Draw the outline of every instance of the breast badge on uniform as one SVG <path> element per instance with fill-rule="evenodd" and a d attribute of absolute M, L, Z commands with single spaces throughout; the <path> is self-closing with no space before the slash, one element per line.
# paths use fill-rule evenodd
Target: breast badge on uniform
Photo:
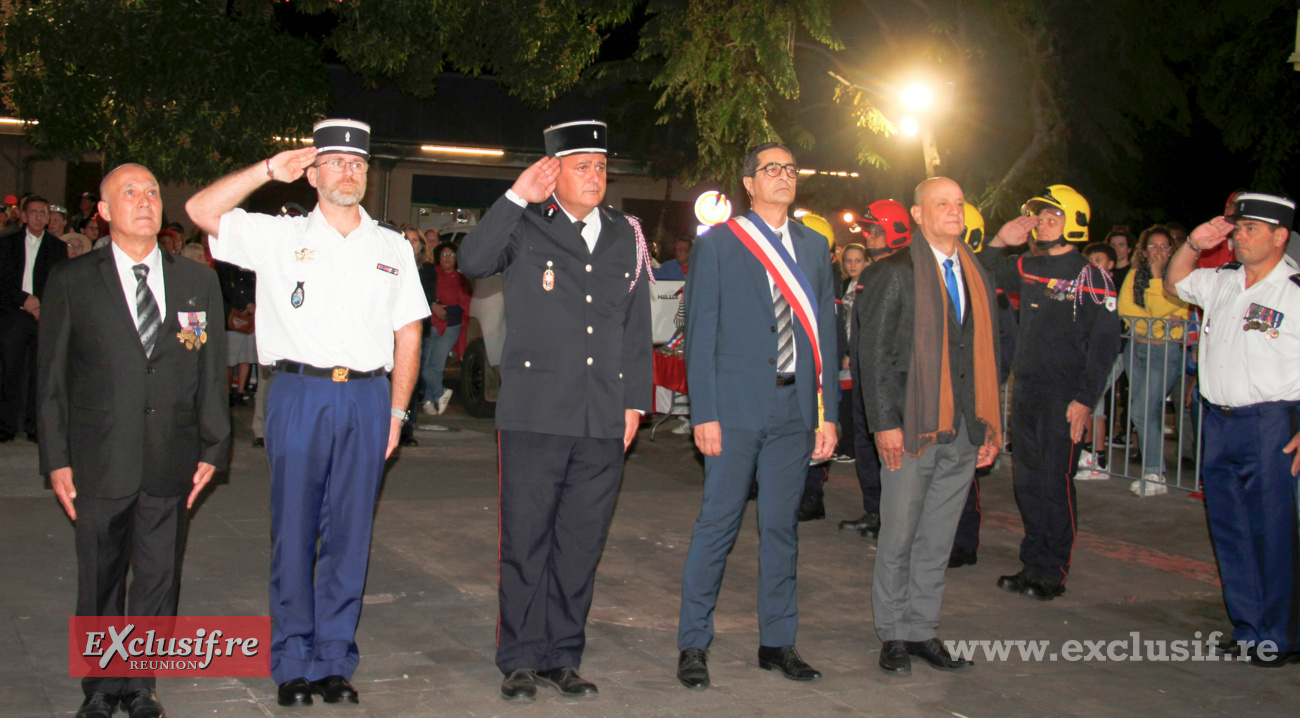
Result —
<path fill-rule="evenodd" d="M 305 282 L 300 280 L 291 295 L 291 306 L 296 309 L 302 306 L 305 298 L 304 287 Z"/>
<path fill-rule="evenodd" d="M 548 292 L 554 290 L 555 279 L 555 275 L 552 269 L 553 262 L 549 260 L 547 262 L 547 269 L 543 272 L 542 283 L 543 289 Z"/>
<path fill-rule="evenodd" d="M 307 248 L 302 248 L 294 252 L 296 262 L 309 262 L 314 260 L 315 256 L 315 250 Z"/>
<path fill-rule="evenodd" d="M 1279 328 L 1284 318 L 1284 314 L 1273 309 L 1253 303 L 1249 307 L 1244 318 L 1245 322 L 1243 326 L 1243 331 L 1263 331 L 1268 339 L 1277 339 L 1280 335 Z"/>
<path fill-rule="evenodd" d="M 206 343 L 208 335 L 206 331 L 206 312 L 178 312 L 178 321 L 183 330 L 176 335 L 181 344 L 185 344 L 186 350 L 194 350 Z"/>
<path fill-rule="evenodd" d="M 399 274 L 399 269 L 389 266 L 388 266 L 381 263 L 377 265 L 377 269 L 386 272 L 395 276 Z"/>

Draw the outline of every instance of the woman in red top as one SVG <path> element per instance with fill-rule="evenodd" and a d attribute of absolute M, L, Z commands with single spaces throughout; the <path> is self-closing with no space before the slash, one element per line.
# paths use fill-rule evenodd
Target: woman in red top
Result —
<path fill-rule="evenodd" d="M 430 329 L 423 341 L 421 365 L 421 377 L 425 385 L 423 410 L 428 414 L 443 414 L 453 391 L 443 386 L 443 375 L 449 353 L 457 346 L 463 323 L 468 314 L 472 288 L 466 277 L 457 270 L 456 247 L 450 243 L 440 243 L 420 271 L 421 282 L 431 310 Z"/>

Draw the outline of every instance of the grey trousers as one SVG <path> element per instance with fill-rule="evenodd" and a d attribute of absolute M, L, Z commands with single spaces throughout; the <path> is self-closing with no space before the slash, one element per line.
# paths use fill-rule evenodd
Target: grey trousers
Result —
<path fill-rule="evenodd" d="M 881 468 L 881 527 L 874 571 L 872 595 L 874 624 L 880 640 L 924 641 L 936 636 L 945 584 L 945 574 L 957 526 L 973 478 L 978 448 L 970 443 L 966 428 L 960 418 L 957 436 L 953 442 L 933 445 L 919 457 L 904 456 L 899 471 Z"/>
<path fill-rule="evenodd" d="M 254 411 L 251 427 L 253 438 L 265 438 L 265 422 L 267 405 L 270 389 L 275 372 L 273 366 L 267 365 L 258 365 L 258 389 L 255 396 Z"/>

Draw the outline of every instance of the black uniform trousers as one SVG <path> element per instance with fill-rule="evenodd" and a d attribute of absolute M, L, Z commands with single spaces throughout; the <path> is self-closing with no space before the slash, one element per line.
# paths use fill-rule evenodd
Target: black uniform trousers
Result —
<path fill-rule="evenodd" d="M 853 439 L 856 454 L 855 469 L 862 495 L 864 513 L 880 514 L 881 483 L 880 478 L 881 468 L 879 456 L 867 423 L 864 403 L 861 390 L 856 386 L 850 391 L 852 395 Z M 851 352 L 851 370 L 854 377 L 859 377 L 857 352 L 854 348 Z"/>
<path fill-rule="evenodd" d="M 21 309 L 2 309 L 0 313 L 0 434 L 10 437 L 24 430 L 30 435 L 35 435 L 35 402 L 37 322 L 31 314 Z"/>
<path fill-rule="evenodd" d="M 1025 575 L 1056 585 L 1064 584 L 1067 578 L 1075 536 L 1076 518 L 1076 497 L 1073 476 L 1078 458 L 1078 447 L 1071 439 L 1066 413 L 1071 397 L 1054 388 L 1038 387 L 1019 380 L 1014 386 L 1010 421 L 1014 438 L 1013 484 L 1025 531 L 1020 553 Z"/>
<path fill-rule="evenodd" d="M 176 616 L 183 553 L 188 524 L 187 495 L 154 497 L 141 490 L 134 495 L 115 499 L 94 498 L 81 495 L 76 498 L 75 544 L 78 568 L 77 616 Z M 111 695 L 122 695 L 156 686 L 154 677 L 108 678 L 88 677 L 82 680 L 84 695 L 101 692 Z M 132 575 L 128 596 L 127 577 L 128 566 Z"/>
<path fill-rule="evenodd" d="M 977 551 L 979 544 L 979 535 L 982 517 L 979 500 L 980 482 L 978 469 L 973 478 L 972 487 L 968 493 L 958 525 L 954 540 L 954 547 L 970 551 Z"/>
<path fill-rule="evenodd" d="M 618 493 L 624 461 L 623 440 L 567 436 L 504 429 L 499 432 L 500 479 L 499 610 L 496 663 L 504 675 L 521 668 L 542 671 L 565 667 L 579 668 L 585 643 L 585 625 L 592 601 L 596 570 Z"/>

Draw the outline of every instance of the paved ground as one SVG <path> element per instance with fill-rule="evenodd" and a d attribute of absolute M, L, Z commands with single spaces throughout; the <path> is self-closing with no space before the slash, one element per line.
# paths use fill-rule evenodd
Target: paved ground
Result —
<path fill-rule="evenodd" d="M 378 508 L 366 600 L 358 638 L 364 658 L 355 677 L 362 705 L 280 709 L 270 679 L 160 679 L 159 690 L 170 716 L 492 716 L 809 716 L 1288 715 L 1300 704 L 1300 665 L 1274 671 L 1227 663 L 983 660 L 968 674 L 945 674 L 918 664 L 910 678 L 887 677 L 876 666 L 879 644 L 872 627 L 869 596 L 875 542 L 837 532 L 835 522 L 861 514 L 851 465 L 835 465 L 827 498 L 828 520 L 801 525 L 799 648 L 826 676 L 814 684 L 796 684 L 756 668 L 756 533 L 752 507 L 732 556 L 716 615 L 718 632 L 711 654 L 713 689 L 690 693 L 674 681 L 679 575 L 699 502 L 702 471 L 686 438 L 663 433 L 653 444 L 644 430 L 631 456 L 598 578 L 583 674 L 600 685 L 600 697 L 574 702 L 545 691 L 534 704 L 506 704 L 496 694 L 500 677 L 492 662 L 496 608 L 496 452 L 490 421 L 470 419 L 453 407 L 442 423 L 461 430 L 454 433 L 419 433 L 421 444 L 392 463 Z M 1227 628 L 1202 506 L 1179 492 L 1138 501 L 1117 481 L 1079 483 L 1079 535 L 1068 594 L 1047 604 L 999 592 L 996 577 L 1017 570 L 1019 524 L 1006 461 L 984 483 L 985 527 L 978 565 L 950 571 L 940 636 L 949 639 L 1048 639 L 1056 651 L 1067 641 L 1128 640 L 1133 631 L 1146 640 L 1186 640 Z M 72 527 L 36 473 L 36 448 L 22 441 L 0 446 L 0 571 L 6 587 L 0 598 L 0 716 L 70 716 L 81 701 L 78 681 L 66 676 L 66 621 L 76 598 Z M 263 452 L 249 447 L 248 410 L 240 409 L 232 470 L 195 510 L 186 560 L 180 612 L 192 615 L 250 615 L 266 613 L 269 549 L 268 471 Z"/>

